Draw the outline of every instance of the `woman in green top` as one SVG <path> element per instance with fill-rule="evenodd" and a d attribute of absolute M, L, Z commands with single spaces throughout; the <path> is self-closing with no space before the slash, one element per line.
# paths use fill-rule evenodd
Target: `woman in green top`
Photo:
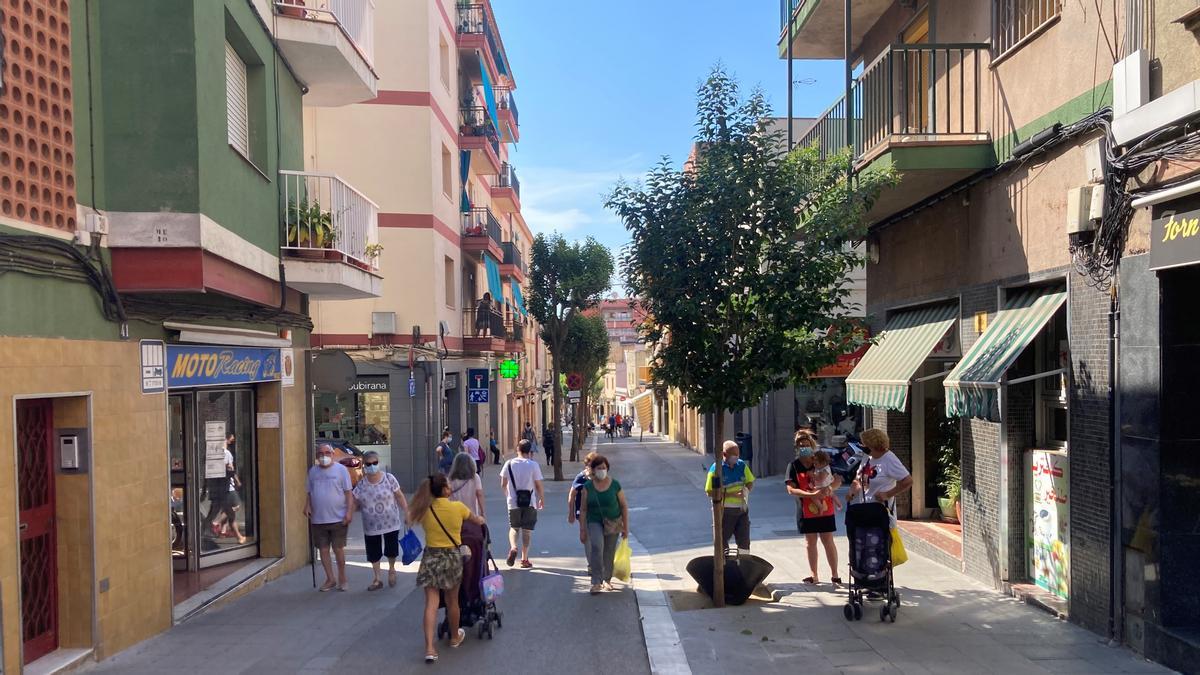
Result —
<path fill-rule="evenodd" d="M 605 589 L 614 590 L 611 580 L 618 535 L 628 539 L 629 527 L 628 506 L 619 482 L 609 476 L 609 462 L 603 455 L 596 455 L 588 464 L 591 471 L 591 479 L 583 487 L 584 497 L 581 501 L 579 520 L 580 528 L 580 540 L 586 547 L 592 583 L 590 593 L 594 595 Z"/>

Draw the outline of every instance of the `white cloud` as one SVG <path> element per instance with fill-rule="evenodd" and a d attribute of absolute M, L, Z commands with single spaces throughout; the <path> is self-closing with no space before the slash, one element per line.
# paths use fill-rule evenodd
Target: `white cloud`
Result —
<path fill-rule="evenodd" d="M 590 235 L 607 240 L 623 237 L 620 220 L 604 206 L 605 197 L 623 176 L 640 176 L 645 167 L 637 155 L 602 166 L 595 166 L 584 169 L 553 166 L 519 166 L 522 188 L 522 209 L 526 221 L 534 232 L 558 232 L 582 237 Z"/>

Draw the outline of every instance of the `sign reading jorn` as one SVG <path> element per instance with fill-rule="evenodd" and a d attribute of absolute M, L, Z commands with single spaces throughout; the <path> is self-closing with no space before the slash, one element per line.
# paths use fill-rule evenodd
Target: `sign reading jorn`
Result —
<path fill-rule="evenodd" d="M 1151 241 L 1150 266 L 1152 270 L 1163 269 L 1185 265 L 1200 263 L 1200 199 L 1193 197 L 1168 203 L 1156 209 L 1155 213 L 1156 217 L 1152 220 L 1150 236 Z"/>
<path fill-rule="evenodd" d="M 172 388 L 254 383 L 281 380 L 281 351 L 276 349 L 178 345 L 167 345 L 167 374 L 168 386 Z"/>

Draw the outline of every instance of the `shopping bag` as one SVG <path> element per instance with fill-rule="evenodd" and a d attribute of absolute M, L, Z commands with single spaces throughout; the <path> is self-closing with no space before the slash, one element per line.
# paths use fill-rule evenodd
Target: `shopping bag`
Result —
<path fill-rule="evenodd" d="M 423 545 L 411 527 L 400 540 L 400 544 L 402 552 L 402 562 L 406 565 L 410 564 L 422 555 L 423 549 Z"/>
<path fill-rule="evenodd" d="M 613 576 L 623 582 L 629 583 L 631 577 L 631 550 L 627 538 L 620 538 L 615 554 L 613 566 Z"/>
<path fill-rule="evenodd" d="M 906 562 L 908 559 L 907 553 L 902 541 L 898 528 L 893 527 L 891 530 L 891 559 L 893 567 L 898 566 Z"/>

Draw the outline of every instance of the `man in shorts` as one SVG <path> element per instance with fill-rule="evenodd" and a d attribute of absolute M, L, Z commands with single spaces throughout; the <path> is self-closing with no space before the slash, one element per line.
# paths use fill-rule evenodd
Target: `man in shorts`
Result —
<path fill-rule="evenodd" d="M 501 487 L 506 493 L 509 512 L 510 536 L 510 550 L 506 560 L 508 566 L 513 566 L 517 558 L 519 549 L 522 568 L 532 568 L 528 555 L 531 544 L 532 534 L 537 522 L 537 511 L 544 507 L 543 477 L 539 464 L 532 459 L 532 443 L 525 438 L 518 443 L 518 456 L 507 461 L 500 471 Z"/>
<path fill-rule="evenodd" d="M 307 498 L 303 513 L 310 519 L 310 531 L 313 544 L 318 548 L 327 580 L 320 588 L 321 593 L 333 590 L 346 591 L 348 586 L 345 551 L 348 527 L 352 520 L 353 500 L 351 477 L 345 466 L 333 461 L 334 450 L 329 444 L 322 444 L 316 450 L 316 466 L 310 467 L 307 479 Z M 335 583 L 333 566 L 330 557 L 331 548 L 337 562 L 337 579 Z"/>

